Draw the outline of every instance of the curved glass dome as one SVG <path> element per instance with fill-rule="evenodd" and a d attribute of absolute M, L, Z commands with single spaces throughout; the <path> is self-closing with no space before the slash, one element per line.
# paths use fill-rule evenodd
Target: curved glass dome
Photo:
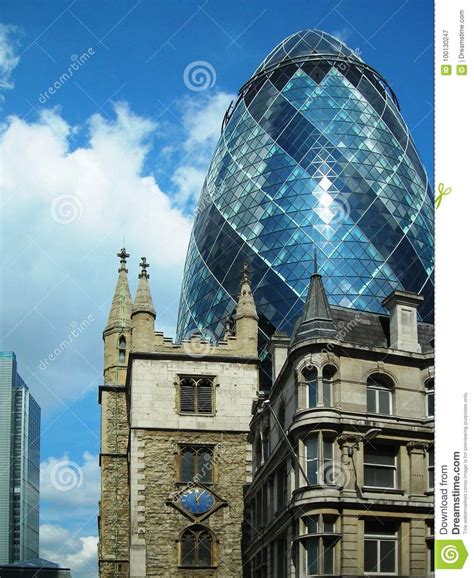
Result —
<path fill-rule="evenodd" d="M 320 31 L 305 31 L 292 35 L 276 47 L 242 88 L 236 104 L 224 119 L 222 135 L 217 145 L 200 198 L 185 265 L 177 332 L 179 339 L 198 328 L 222 337 L 226 316 L 233 313 L 244 259 L 249 263 L 263 344 L 276 329 L 291 334 L 297 318 L 301 315 L 312 270 L 315 248 L 330 304 L 378 313 L 386 313 L 381 303 L 395 288 L 420 293 L 426 298 L 420 310 L 423 320 L 433 320 L 433 198 L 427 176 L 393 94 L 380 75 L 338 40 Z"/>
<path fill-rule="evenodd" d="M 254 76 L 263 71 L 282 63 L 289 62 L 296 59 L 317 55 L 321 56 L 326 55 L 331 55 L 349 58 L 360 61 L 358 55 L 349 48 L 341 41 L 323 31 L 308 29 L 296 33 L 284 39 L 281 43 L 277 45 L 256 70 Z"/>

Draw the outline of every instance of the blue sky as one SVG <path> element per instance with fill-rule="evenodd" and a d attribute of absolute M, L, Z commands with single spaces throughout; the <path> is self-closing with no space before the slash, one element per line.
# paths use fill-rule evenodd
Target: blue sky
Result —
<path fill-rule="evenodd" d="M 4 0 L 0 27 L 1 149 L 4 178 L 2 184 L 2 348 L 17 352 L 20 371 L 43 408 L 42 456 L 43 468 L 42 522 L 43 526 L 42 554 L 72 564 L 79 578 L 96 575 L 94 568 L 96 525 L 98 430 L 97 386 L 101 383 L 102 334 L 116 278 L 116 254 L 124 239 L 132 257 L 129 265 L 132 293 L 135 289 L 139 257 L 148 256 L 157 316 L 157 329 L 174 332 L 182 271 L 194 204 L 218 136 L 223 113 L 240 87 L 275 45 L 296 30 L 316 27 L 338 36 L 384 76 L 396 93 L 430 178 L 433 170 L 433 77 L 432 54 L 433 15 L 431 3 L 423 0 L 341 0 L 257 0 L 233 3 L 214 0 L 77 2 Z M 184 80 L 185 69 L 197 62 L 204 62 L 210 86 L 202 91 Z M 60 491 L 52 481 L 63 462 L 70 462 L 78 483 L 69 491 Z"/>

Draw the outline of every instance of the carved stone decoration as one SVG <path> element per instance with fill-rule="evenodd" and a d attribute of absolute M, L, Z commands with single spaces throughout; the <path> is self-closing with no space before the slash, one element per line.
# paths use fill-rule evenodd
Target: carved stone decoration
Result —
<path fill-rule="evenodd" d="M 415 452 L 416 453 L 421 453 L 425 456 L 432 444 L 428 442 L 414 441 L 409 441 L 406 446 L 408 454 L 410 455 Z"/>

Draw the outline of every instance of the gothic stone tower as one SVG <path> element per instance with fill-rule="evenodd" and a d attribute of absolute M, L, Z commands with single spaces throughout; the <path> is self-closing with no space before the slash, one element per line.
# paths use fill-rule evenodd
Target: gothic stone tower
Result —
<path fill-rule="evenodd" d="M 242 577 L 243 488 L 251 481 L 251 450 L 247 440 L 252 407 L 258 388 L 258 366 L 257 343 L 258 319 L 246 268 L 243 275 L 235 317 L 235 335 L 229 326 L 224 341 L 214 344 L 197 335 L 177 345 L 154 329 L 155 312 L 148 282 L 147 263 L 143 258 L 136 296 L 133 305 L 129 296 L 125 265 L 126 251 L 119 253 L 122 262 L 108 325 L 105 331 L 105 385 L 101 387 L 102 421 L 102 490 L 100 510 L 100 576 L 161 577 Z"/>
<path fill-rule="evenodd" d="M 128 441 L 129 433 L 127 419 L 126 391 L 127 367 L 132 335 L 132 302 L 127 278 L 126 260 L 129 256 L 123 248 L 117 256 L 120 258 L 119 274 L 107 324 L 103 334 L 104 344 L 104 383 L 99 390 L 99 402 L 101 406 L 101 438 L 100 459 L 101 481 L 101 498 L 99 512 L 99 574 L 104 577 L 128 577 L 129 553 L 129 500 L 128 477 Z"/>

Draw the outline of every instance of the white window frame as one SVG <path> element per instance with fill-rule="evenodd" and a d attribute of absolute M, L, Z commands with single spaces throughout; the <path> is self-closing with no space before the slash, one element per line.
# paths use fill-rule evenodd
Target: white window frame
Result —
<path fill-rule="evenodd" d="M 434 399 L 435 392 L 434 387 L 434 383 L 432 380 L 428 380 L 428 381 L 425 385 L 425 405 L 426 417 L 430 419 L 435 417 L 434 416 Z M 433 400 L 433 413 L 431 414 L 430 415 L 429 406 L 429 401 L 432 396 Z"/>
<path fill-rule="evenodd" d="M 364 459 L 363 463 L 364 469 L 364 487 L 377 489 L 384 490 L 397 489 L 397 483 L 398 461 L 398 453 L 396 450 L 394 453 L 394 461 L 393 466 L 391 465 L 369 462 L 367 462 L 366 453 L 364 447 Z M 383 468 L 387 469 L 391 469 L 393 474 L 393 486 L 372 486 L 368 484 L 366 478 L 365 474 L 365 470 L 366 466 Z"/>
<path fill-rule="evenodd" d="M 325 477 L 326 463 L 334 463 L 334 441 L 324 437 L 324 433 L 320 431 L 312 434 L 303 440 L 304 448 L 305 470 L 306 475 L 309 479 L 308 463 L 315 461 L 317 462 L 317 480 L 315 485 L 319 485 L 323 486 L 326 485 L 324 477 Z M 316 458 L 308 459 L 308 442 L 311 439 L 316 439 L 318 452 Z M 331 444 L 331 458 L 325 458 L 325 443 Z"/>
<path fill-rule="evenodd" d="M 317 367 L 312 365 L 307 365 L 302 368 L 301 373 L 301 381 L 305 388 L 305 407 L 308 409 L 314 409 L 318 407 L 320 403 L 319 381 L 320 379 L 319 372 Z M 314 405 L 310 405 L 310 384 L 314 383 L 315 385 L 316 402 Z M 314 371 L 316 375 L 315 381 L 308 381 L 304 372 Z"/>
<path fill-rule="evenodd" d="M 334 381 L 334 377 L 338 371 L 336 367 L 331 364 L 327 364 L 320 370 L 315 365 L 309 364 L 303 367 L 300 371 L 300 384 L 305 388 L 304 399 L 306 409 L 325 408 L 333 407 L 333 403 L 334 393 L 333 389 Z M 316 402 L 315 404 L 310 404 L 310 384 L 313 384 L 314 382 Z M 315 371 L 316 377 L 314 381 L 308 381 L 307 377 L 304 373 L 310 371 Z M 325 377 L 325 370 L 329 367 L 333 370 L 330 378 Z M 325 396 L 326 383 L 328 385 L 327 390 L 328 396 Z"/>
<path fill-rule="evenodd" d="M 304 534 L 309 537 L 302 543 L 303 551 L 305 576 L 321 576 L 334 575 L 336 566 L 335 547 L 335 543 L 331 546 L 332 560 L 332 572 L 328 574 L 320 571 L 325 569 L 320 566 L 318 574 L 309 574 L 309 556 L 307 544 L 307 540 L 312 539 L 317 541 L 317 546 L 320 565 L 324 566 L 324 538 L 331 537 L 336 535 L 336 522 L 332 522 L 332 531 L 326 531 L 324 527 L 324 515 L 320 514 L 315 515 L 305 516 L 302 518 L 304 530 Z M 316 532 L 309 532 L 307 521 L 308 518 L 316 519 Z"/>
<path fill-rule="evenodd" d="M 364 533 L 364 558 L 365 556 L 366 541 L 370 540 L 373 541 L 377 541 L 377 571 L 365 571 L 365 559 L 364 562 L 364 575 L 370 575 L 393 576 L 398 574 L 398 562 L 399 548 L 398 533 L 394 532 L 393 534 L 376 534 Z M 395 568 L 393 572 L 384 572 L 380 571 L 381 554 L 380 553 L 381 542 L 395 542 Z"/>
<path fill-rule="evenodd" d="M 384 416 L 389 415 L 393 415 L 393 387 L 381 385 L 375 385 L 367 383 L 367 413 L 374 413 L 378 415 Z M 389 396 L 389 414 L 381 413 L 380 408 L 380 402 L 379 397 L 381 391 L 388 392 Z M 368 404 L 368 390 L 376 392 L 375 393 L 376 406 L 375 411 L 369 411 Z"/>

